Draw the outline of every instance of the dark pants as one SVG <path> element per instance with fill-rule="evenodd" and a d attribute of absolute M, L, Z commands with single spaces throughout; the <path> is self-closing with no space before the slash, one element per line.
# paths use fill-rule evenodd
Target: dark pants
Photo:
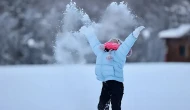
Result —
<path fill-rule="evenodd" d="M 103 85 L 100 97 L 98 106 L 98 110 L 109 110 L 109 105 L 111 101 L 112 109 L 113 110 L 121 110 L 121 103 L 123 95 L 124 90 L 123 83 L 117 81 L 111 80 L 109 81 L 103 82 Z"/>

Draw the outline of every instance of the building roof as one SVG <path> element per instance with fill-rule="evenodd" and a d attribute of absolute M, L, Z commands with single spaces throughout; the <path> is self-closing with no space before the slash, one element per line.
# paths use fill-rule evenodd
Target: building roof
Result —
<path fill-rule="evenodd" d="M 176 28 L 172 28 L 167 30 L 162 31 L 158 34 L 159 38 L 180 38 L 189 33 L 190 31 L 190 24 L 182 24 L 184 25 L 180 25 L 180 26 Z"/>

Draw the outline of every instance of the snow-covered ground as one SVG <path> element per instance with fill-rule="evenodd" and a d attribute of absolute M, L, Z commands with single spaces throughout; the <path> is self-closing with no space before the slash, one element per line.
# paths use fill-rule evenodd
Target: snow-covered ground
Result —
<path fill-rule="evenodd" d="M 0 110 L 96 110 L 99 96 L 101 88 L 101 82 L 97 81 L 95 77 L 94 70 L 94 65 L 70 65 L 66 66 L 62 65 L 46 65 L 41 66 L 0 66 Z M 137 64 L 127 64 L 124 69 L 125 79 L 124 85 L 125 87 L 124 97 L 122 103 L 122 110 L 190 110 L 190 63 L 147 63 L 141 63 Z"/>

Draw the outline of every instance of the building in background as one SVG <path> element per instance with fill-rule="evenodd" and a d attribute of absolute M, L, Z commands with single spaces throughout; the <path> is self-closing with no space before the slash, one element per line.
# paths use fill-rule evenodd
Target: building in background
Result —
<path fill-rule="evenodd" d="M 166 53 L 165 60 L 168 62 L 190 62 L 190 24 L 184 24 L 180 26 L 179 27 L 166 30 L 160 32 L 159 34 L 159 38 L 164 39 L 166 43 L 167 50 Z"/>

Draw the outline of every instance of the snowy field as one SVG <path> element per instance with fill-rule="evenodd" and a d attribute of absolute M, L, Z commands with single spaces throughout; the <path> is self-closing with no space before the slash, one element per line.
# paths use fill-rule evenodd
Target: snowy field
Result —
<path fill-rule="evenodd" d="M 101 82 L 97 81 L 95 77 L 94 69 L 94 65 L 72 65 L 68 66 L 58 65 L 48 65 L 44 66 L 0 66 L 0 110 L 96 110 L 99 96 L 101 88 Z M 141 63 L 137 64 L 127 64 L 124 69 L 125 79 L 124 85 L 125 87 L 124 97 L 122 103 L 122 110 L 190 110 L 190 63 L 156 63 L 158 64 L 150 63 Z"/>

